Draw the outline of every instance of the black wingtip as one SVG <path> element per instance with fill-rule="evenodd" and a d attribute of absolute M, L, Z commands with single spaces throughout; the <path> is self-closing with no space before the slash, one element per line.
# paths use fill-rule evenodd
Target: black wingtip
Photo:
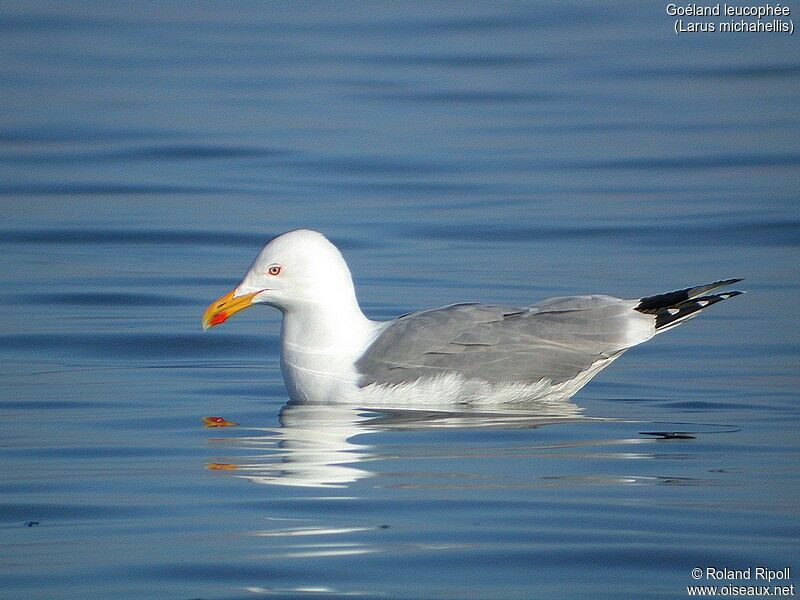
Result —
<path fill-rule="evenodd" d="M 655 327 L 657 331 L 666 329 L 694 316 L 709 306 L 718 302 L 743 294 L 742 291 L 735 290 L 733 291 L 725 292 L 692 298 L 673 306 L 663 308 L 653 312 L 656 318 Z"/>
<path fill-rule="evenodd" d="M 723 287 L 729 286 L 743 280 L 743 278 L 732 278 L 730 279 L 720 280 L 707 284 L 683 289 L 641 298 L 636 310 L 648 314 L 655 314 L 665 309 L 677 307 L 681 303 L 697 298 L 710 291 Z"/>

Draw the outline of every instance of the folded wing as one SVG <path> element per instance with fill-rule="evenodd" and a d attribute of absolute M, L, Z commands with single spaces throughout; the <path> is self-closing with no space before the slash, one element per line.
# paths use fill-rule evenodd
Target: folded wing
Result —
<path fill-rule="evenodd" d="M 623 300 L 607 296 L 595 295 L 552 298 L 532 307 L 520 308 L 481 304 L 460 304 L 412 314 L 397 319 L 377 338 L 355 364 L 361 376 L 360 385 L 395 385 L 413 382 L 421 378 L 455 374 L 492 383 L 512 383 L 533 384 L 546 379 L 555 384 L 574 379 L 592 368 L 595 363 L 615 357 L 628 348 L 644 341 L 656 334 L 653 316 L 634 310 L 639 300 Z"/>

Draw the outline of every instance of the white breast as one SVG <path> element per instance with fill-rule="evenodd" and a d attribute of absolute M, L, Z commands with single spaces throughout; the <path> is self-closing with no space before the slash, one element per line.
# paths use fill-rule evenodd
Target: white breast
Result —
<path fill-rule="evenodd" d="M 282 330 L 281 368 L 290 396 L 293 400 L 307 402 L 319 402 L 355 400 L 361 395 L 357 383 L 360 376 L 353 364 L 388 324 L 364 319 L 334 319 L 320 315 L 285 315 Z"/>

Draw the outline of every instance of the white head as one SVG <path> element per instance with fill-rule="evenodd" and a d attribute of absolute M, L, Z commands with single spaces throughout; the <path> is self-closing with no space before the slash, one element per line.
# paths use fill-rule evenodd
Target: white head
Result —
<path fill-rule="evenodd" d="M 262 249 L 239 286 L 210 305 L 204 316 L 203 327 L 207 328 L 222 323 L 233 314 L 254 304 L 266 304 L 287 312 L 306 309 L 319 310 L 330 308 L 357 306 L 351 275 L 346 263 L 338 249 L 320 233 L 311 230 L 301 229 L 288 232 L 273 239 Z"/>

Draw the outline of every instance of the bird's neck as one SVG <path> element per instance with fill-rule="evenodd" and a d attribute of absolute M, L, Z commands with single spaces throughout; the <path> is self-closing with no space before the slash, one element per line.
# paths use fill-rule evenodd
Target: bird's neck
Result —
<path fill-rule="evenodd" d="M 311 304 L 284 311 L 281 342 L 282 348 L 281 364 L 290 393 L 295 399 L 315 401 L 328 399 L 340 385 L 352 384 L 356 376 L 353 369 L 353 363 L 377 334 L 383 324 L 367 319 L 356 302 L 333 304 Z"/>

